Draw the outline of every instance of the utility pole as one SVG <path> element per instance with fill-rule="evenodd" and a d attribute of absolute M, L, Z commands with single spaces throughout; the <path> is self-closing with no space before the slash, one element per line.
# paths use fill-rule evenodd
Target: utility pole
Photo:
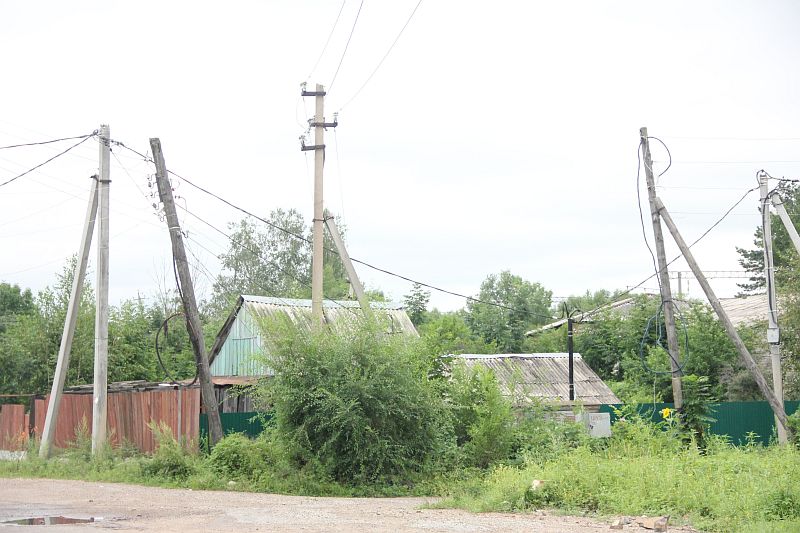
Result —
<path fill-rule="evenodd" d="M 782 406 L 784 405 L 783 382 L 780 354 L 780 330 L 778 324 L 777 296 L 775 286 L 775 275 L 772 249 L 771 220 L 769 205 L 770 204 L 768 182 L 768 173 L 761 171 L 758 175 L 760 187 L 760 192 L 762 217 L 764 264 L 768 303 L 768 316 L 767 341 L 769 345 L 773 379 L 773 388 L 775 396 Z M 776 424 L 779 443 L 784 444 L 788 443 L 786 429 L 776 417 Z"/>
<path fill-rule="evenodd" d="M 325 223 L 333 240 L 344 266 L 350 282 L 350 284 L 364 313 L 367 318 L 373 318 L 373 314 L 363 287 L 357 275 L 342 238 L 334 219 L 331 215 L 325 219 Z"/>
<path fill-rule="evenodd" d="M 207 354 L 204 343 L 202 327 L 199 316 L 188 262 L 183 242 L 183 238 L 177 214 L 172 190 L 159 138 L 151 138 L 150 143 L 156 170 L 156 179 L 160 199 L 163 204 L 172 246 L 173 259 L 178 275 L 178 288 L 183 304 L 187 329 L 194 352 L 201 389 L 202 404 L 207 416 L 209 425 L 209 438 L 212 445 L 217 443 L 223 436 L 219 412 L 214 393 Z"/>
<path fill-rule="evenodd" d="M 770 388 L 752 356 L 740 338 L 736 329 L 725 312 L 702 271 L 693 256 L 689 247 L 682 237 L 677 227 L 660 199 L 656 198 L 656 207 L 667 226 L 680 250 L 705 294 L 720 320 L 729 337 L 737 349 L 743 363 L 753 376 L 761 392 L 767 400 L 780 424 L 787 428 L 787 417 L 782 403 L 778 399 Z"/>
<path fill-rule="evenodd" d="M 652 162 L 649 144 L 649 139 L 646 127 L 641 127 L 640 132 L 641 147 L 643 154 L 649 201 L 657 254 L 658 276 L 660 280 L 660 291 L 664 314 L 668 351 L 671 367 L 671 377 L 674 402 L 676 409 L 681 409 L 683 402 L 679 346 L 675 322 L 673 304 L 663 236 L 659 214 L 655 202 L 656 198 L 655 181 L 652 168 Z"/>
<path fill-rule="evenodd" d="M 92 182 L 83 231 L 77 258 L 77 262 L 73 276 L 73 281 L 58 356 L 57 362 L 40 443 L 39 456 L 44 459 L 49 458 L 54 440 L 60 403 L 67 374 L 84 281 L 96 218 L 98 197 L 97 193 L 99 176 L 95 175 Z"/>
<path fill-rule="evenodd" d="M 314 145 L 308 147 L 302 142 L 301 151 L 313 150 L 315 154 L 313 231 L 312 236 L 312 320 L 316 326 L 321 326 L 324 322 L 322 302 L 323 298 L 323 254 L 324 246 L 323 242 L 324 220 L 323 187 L 323 174 L 325 154 L 324 131 L 327 127 L 336 127 L 338 123 L 337 119 L 332 123 L 326 123 L 324 119 L 324 98 L 326 94 L 322 85 L 316 84 L 316 91 L 306 91 L 303 83 L 301 93 L 302 97 L 315 96 L 315 115 L 313 120 L 309 121 L 309 125 L 314 128 Z"/>
<path fill-rule="evenodd" d="M 99 217 L 97 257 L 97 282 L 95 332 L 94 374 L 93 381 L 92 442 L 92 454 L 98 454 L 107 442 L 107 393 L 109 306 L 108 302 L 109 280 L 109 241 L 110 235 L 109 224 L 110 174 L 110 129 L 108 125 L 101 125 L 99 138 L 100 144 L 100 172 L 97 188 L 98 203 L 97 208 Z"/>

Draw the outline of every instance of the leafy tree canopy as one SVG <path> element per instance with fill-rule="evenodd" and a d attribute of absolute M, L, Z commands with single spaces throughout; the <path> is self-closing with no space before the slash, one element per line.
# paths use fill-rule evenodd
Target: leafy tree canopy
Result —
<path fill-rule="evenodd" d="M 487 343 L 494 343 L 499 350 L 508 353 L 518 353 L 522 349 L 525 332 L 532 326 L 549 322 L 552 316 L 550 311 L 552 292 L 546 289 L 538 283 L 530 282 L 507 271 L 503 271 L 498 275 L 489 275 L 482 284 L 477 299 L 482 302 L 471 300 L 467 303 L 465 319 L 470 328 Z"/>

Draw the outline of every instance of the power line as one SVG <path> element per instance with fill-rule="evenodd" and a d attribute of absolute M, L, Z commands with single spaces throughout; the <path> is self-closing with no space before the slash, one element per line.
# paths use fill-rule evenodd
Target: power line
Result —
<path fill-rule="evenodd" d="M 380 68 L 397 43 L 422 2 L 422 0 L 419 0 L 412 11 L 402 28 L 384 55 L 374 69 L 355 93 L 340 107 L 340 111 L 357 97 L 364 88 L 371 80 Z"/>
<path fill-rule="evenodd" d="M 351 40 L 363 6 L 364 0 L 361 0 L 356 16 L 347 41 L 338 65 L 333 77 L 330 83 L 328 89 L 329 93 L 332 89 L 335 81 L 338 75 L 341 66 L 348 49 Z"/>
<path fill-rule="evenodd" d="M 690 249 L 698 243 L 704 238 L 718 225 L 751 193 L 760 187 L 755 187 L 746 191 L 742 197 L 738 200 L 715 222 L 707 230 L 688 246 Z M 619 301 L 634 291 L 642 286 L 651 279 L 659 275 L 662 270 L 658 270 L 647 277 L 637 284 L 622 292 L 609 302 L 605 303 L 586 313 L 588 315 L 596 312 L 602 308 L 611 304 Z M 665 268 L 681 258 L 681 253 L 665 264 Z"/>
<path fill-rule="evenodd" d="M 476 303 L 488 305 L 541 318 L 552 320 L 552 316 L 504 305 L 496 302 L 487 301 L 430 284 L 396 273 L 351 256 L 351 261 L 371 269 L 435 291 L 454 296 Z M 308 238 L 284 228 L 233 203 L 179 175 L 168 169 L 168 173 L 185 182 L 189 185 L 233 208 L 280 231 L 297 239 L 310 243 Z M 707 230 L 689 246 L 691 248 L 703 239 L 735 209 L 746 197 L 750 193 L 759 187 L 749 190 L 735 203 Z M 658 270 L 642 281 L 619 295 L 615 301 L 630 293 L 660 273 Z M 147 156 L 117 141 L 111 141 L 115 144 L 127 149 L 148 161 L 151 161 Z M 193 213 L 186 212 L 203 222 L 222 234 L 231 239 L 227 234 L 202 219 Z M 667 263 L 667 267 L 683 256 L 679 255 Z M 327 249 L 329 251 L 338 255 L 337 250 Z"/>
<path fill-rule="evenodd" d="M 78 142 L 65 150 L 55 155 L 43 162 L 1 183 L 0 182 L 0 187 L 7 185 L 32 172 L 67 153 L 98 134 L 94 133 L 83 138 Z"/>
<path fill-rule="evenodd" d="M 319 64 L 329 44 L 339 20 L 347 0 L 343 0 L 333 25 L 325 43 L 322 50 L 319 55 L 313 67 L 308 75 L 306 79 L 309 80 Z"/>
<path fill-rule="evenodd" d="M 0 150 L 10 149 L 14 148 L 34 146 L 45 145 L 69 140 L 84 139 L 95 135 L 99 132 L 95 131 L 91 133 L 85 135 L 66 137 L 43 141 L 26 143 L 3 146 L 0 146 Z"/>
<path fill-rule="evenodd" d="M 211 228 L 227 238 L 230 242 L 242 247 L 257 255 L 259 258 L 264 259 L 261 254 L 261 251 L 253 248 L 238 240 L 233 237 L 196 214 L 183 207 L 181 207 L 185 212 Z M 302 280 L 292 273 L 288 271 L 275 262 L 270 260 L 266 260 L 267 263 L 275 267 L 282 273 L 297 282 L 305 286 L 309 286 L 310 282 Z M 324 299 L 352 312 L 356 313 L 355 311 L 335 300 L 328 298 Z M 195 239 L 189 237 L 207 251 L 215 255 L 215 253 L 204 246 Z M 273 294 L 271 296 L 280 300 L 287 305 L 291 305 L 284 299 Z"/>

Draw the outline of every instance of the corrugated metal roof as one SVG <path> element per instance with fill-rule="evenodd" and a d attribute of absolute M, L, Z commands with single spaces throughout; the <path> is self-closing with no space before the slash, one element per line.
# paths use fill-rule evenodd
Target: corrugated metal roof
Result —
<path fill-rule="evenodd" d="M 275 318 L 288 318 L 293 322 L 303 327 L 310 328 L 312 323 L 311 300 L 242 295 L 238 301 L 216 338 L 209 355 L 212 376 L 261 376 L 272 374 L 257 358 L 265 348 L 258 322 Z M 417 331 L 400 302 L 370 302 L 370 307 L 385 319 L 388 333 L 418 336 Z M 352 301 L 341 301 L 323 300 L 323 311 L 326 322 L 334 331 L 345 331 L 356 319 L 361 317 L 359 302 Z"/>
<path fill-rule="evenodd" d="M 492 370 L 505 394 L 517 398 L 527 398 L 559 403 L 568 403 L 569 394 L 568 375 L 568 353 L 539 353 L 537 354 L 463 354 L 454 357 L 463 361 L 467 367 L 484 366 Z M 576 401 L 588 405 L 621 403 L 612 391 L 578 354 L 574 354 L 574 380 Z"/>
<path fill-rule="evenodd" d="M 734 326 L 751 325 L 758 322 L 767 320 L 768 305 L 766 293 L 735 298 L 724 298 L 719 300 L 721 304 Z"/>

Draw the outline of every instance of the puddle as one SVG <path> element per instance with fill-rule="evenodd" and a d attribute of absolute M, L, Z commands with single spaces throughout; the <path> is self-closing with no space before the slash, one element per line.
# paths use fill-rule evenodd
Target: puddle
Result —
<path fill-rule="evenodd" d="M 44 516 L 42 517 L 35 517 L 4 521 L 0 522 L 0 524 L 29 525 L 56 525 L 71 524 L 90 523 L 95 522 L 95 517 L 85 518 L 75 518 L 63 516 Z"/>

